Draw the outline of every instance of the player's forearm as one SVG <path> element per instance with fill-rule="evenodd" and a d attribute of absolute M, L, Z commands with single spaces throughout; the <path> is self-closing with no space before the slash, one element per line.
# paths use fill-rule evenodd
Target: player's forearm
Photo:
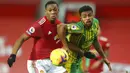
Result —
<path fill-rule="evenodd" d="M 85 55 L 84 54 L 84 53 L 80 48 L 75 45 L 71 43 L 68 43 L 68 45 L 69 49 L 77 53 L 81 56 Z"/>
<path fill-rule="evenodd" d="M 18 51 L 22 44 L 23 44 L 24 40 L 22 39 L 18 39 L 15 43 L 13 47 L 12 54 L 17 54 Z"/>
<path fill-rule="evenodd" d="M 22 34 L 20 38 L 16 41 L 13 47 L 12 54 L 17 54 L 17 53 L 19 49 L 25 41 L 29 39 L 31 37 L 25 34 Z"/>
<path fill-rule="evenodd" d="M 108 50 L 105 50 L 104 52 L 106 57 L 108 57 Z M 103 61 L 104 63 L 104 59 L 103 59 L 98 60 L 102 63 Z"/>
<path fill-rule="evenodd" d="M 101 47 L 100 48 L 96 48 L 96 49 L 98 52 L 103 58 L 103 59 L 107 57 L 106 56 L 103 51 Z"/>
<path fill-rule="evenodd" d="M 104 53 L 102 48 L 99 43 L 97 39 L 96 39 L 93 44 L 95 48 L 98 52 L 103 58 L 107 58 L 106 57 L 105 53 Z"/>

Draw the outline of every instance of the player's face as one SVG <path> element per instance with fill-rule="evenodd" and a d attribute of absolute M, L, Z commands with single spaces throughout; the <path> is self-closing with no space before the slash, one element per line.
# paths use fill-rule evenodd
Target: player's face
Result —
<path fill-rule="evenodd" d="M 49 6 L 48 4 L 45 12 L 48 19 L 52 21 L 56 19 L 58 15 L 59 9 L 58 11 L 58 6 L 55 4 L 49 4 Z"/>
<path fill-rule="evenodd" d="M 84 24 L 84 25 L 88 27 L 92 25 L 92 23 L 94 16 L 92 11 L 85 11 L 81 13 L 81 20 Z"/>

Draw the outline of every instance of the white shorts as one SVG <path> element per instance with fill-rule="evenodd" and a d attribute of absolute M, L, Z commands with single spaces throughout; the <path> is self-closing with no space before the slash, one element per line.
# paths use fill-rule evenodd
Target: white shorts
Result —
<path fill-rule="evenodd" d="M 36 61 L 32 60 L 27 60 L 27 68 L 29 73 L 63 73 L 67 70 L 63 67 L 61 66 L 54 66 L 49 59 L 44 59 L 42 60 L 34 60 Z"/>

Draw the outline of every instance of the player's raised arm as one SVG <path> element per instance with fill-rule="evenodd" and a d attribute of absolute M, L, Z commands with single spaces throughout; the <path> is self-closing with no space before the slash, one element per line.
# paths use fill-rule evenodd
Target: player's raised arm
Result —
<path fill-rule="evenodd" d="M 25 41 L 29 39 L 31 37 L 29 36 L 24 33 L 24 34 L 21 35 L 16 41 L 13 47 L 12 52 L 10 56 L 11 57 L 9 57 L 7 62 L 8 62 L 9 67 L 12 67 L 13 63 L 14 61 L 15 63 L 16 55 L 19 49 Z"/>

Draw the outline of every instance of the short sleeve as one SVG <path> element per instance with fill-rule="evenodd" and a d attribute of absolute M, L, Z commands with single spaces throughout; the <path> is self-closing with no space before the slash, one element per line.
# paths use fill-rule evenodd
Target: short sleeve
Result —
<path fill-rule="evenodd" d="M 30 36 L 33 37 L 43 37 L 43 35 L 44 35 L 42 30 L 42 26 L 45 22 L 45 18 L 41 18 L 41 19 L 32 24 L 26 31 L 25 33 Z"/>
<path fill-rule="evenodd" d="M 66 29 L 67 27 L 67 32 L 70 33 L 82 33 L 83 31 L 81 27 L 76 24 L 67 24 Z"/>
<path fill-rule="evenodd" d="M 26 31 L 26 34 L 32 37 L 41 37 L 43 33 L 42 32 L 41 26 L 39 24 L 35 23 L 29 27 Z"/>

